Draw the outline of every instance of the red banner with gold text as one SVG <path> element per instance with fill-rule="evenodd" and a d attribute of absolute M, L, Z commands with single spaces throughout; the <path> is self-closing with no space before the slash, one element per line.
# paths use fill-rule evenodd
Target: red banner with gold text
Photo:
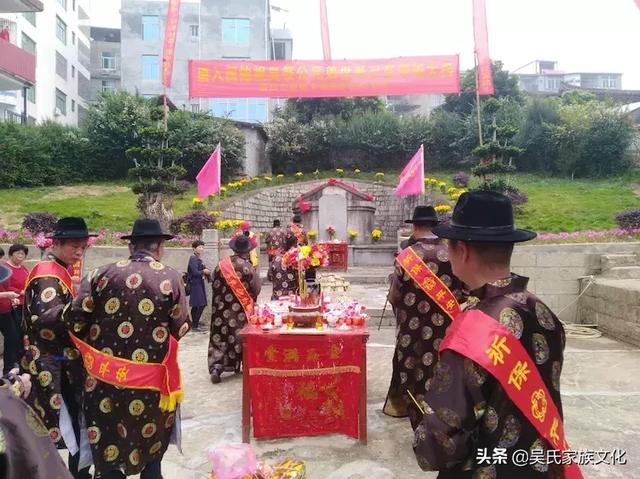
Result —
<path fill-rule="evenodd" d="M 175 47 L 178 25 L 180 5 L 180 0 L 169 0 L 165 28 L 163 51 L 162 78 L 162 82 L 165 87 L 171 87 L 173 66 L 175 53 Z"/>
<path fill-rule="evenodd" d="M 488 34 L 485 0 L 473 0 L 473 22 L 474 30 L 475 50 L 477 62 L 477 86 L 479 95 L 494 95 L 494 87 L 492 75 L 492 63 L 489 55 Z"/>
<path fill-rule="evenodd" d="M 251 400 L 254 434 L 255 438 L 309 436 L 334 433 L 341 433 L 358 438 L 359 389 L 364 363 L 365 333 L 348 332 L 317 335 L 259 334 L 246 333 L 244 339 L 248 354 L 248 370 L 250 378 Z"/>
<path fill-rule="evenodd" d="M 457 55 L 441 56 L 409 57 L 387 59 L 359 60 L 311 61 L 189 60 L 189 94 L 191 98 L 223 97 L 326 97 L 396 95 L 424 93 L 456 93 L 460 92 L 459 59 Z"/>

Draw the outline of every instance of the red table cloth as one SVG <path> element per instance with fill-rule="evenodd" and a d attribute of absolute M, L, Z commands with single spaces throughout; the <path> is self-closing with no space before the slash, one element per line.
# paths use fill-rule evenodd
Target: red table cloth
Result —
<path fill-rule="evenodd" d="M 243 342 L 243 440 L 248 443 L 250 432 L 250 417 L 253 416 L 254 438 L 309 436 L 336 433 L 343 433 L 366 442 L 366 343 L 368 336 L 366 329 L 344 331 L 332 330 L 317 334 L 271 331 L 265 332 L 253 326 L 247 326 L 242 330 Z"/>

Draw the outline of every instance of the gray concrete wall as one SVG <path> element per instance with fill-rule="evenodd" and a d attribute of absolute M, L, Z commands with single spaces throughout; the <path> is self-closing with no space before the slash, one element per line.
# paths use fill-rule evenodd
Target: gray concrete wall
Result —
<path fill-rule="evenodd" d="M 580 278 L 596 274 L 601 270 L 600 257 L 604 254 L 640 253 L 640 243 L 594 243 L 582 244 L 517 245 L 512 260 L 512 271 L 530 278 L 529 289 L 541 297 L 563 321 L 578 322 L 578 305 L 577 301 L 580 290 Z M 359 267 L 393 265 L 393 254 L 396 249 L 394 244 L 382 245 L 349 246 L 349 265 Z M 103 247 L 99 246 L 90 248 L 87 253 L 85 271 L 107 263 L 119 260 L 127 256 L 127 249 L 123 247 Z M 191 248 L 168 248 L 163 259 L 165 264 L 185 272 L 191 252 Z M 630 305 L 640 297 L 631 295 L 629 301 L 618 302 L 619 313 L 624 314 L 626 304 Z M 227 241 L 221 239 L 219 257 L 228 255 Z M 35 261 L 39 256 L 39 249 L 30 246 L 30 260 Z M 264 268 L 267 263 L 266 257 L 262 254 L 260 264 Z M 595 291 L 582 296 L 587 298 L 600 294 Z M 590 321 L 590 316 L 585 316 L 586 323 Z M 7 251 L 9 245 L 0 245 Z"/>
<path fill-rule="evenodd" d="M 265 25 L 266 13 L 264 0 L 202 0 L 199 4 L 192 1 L 182 1 L 176 41 L 172 86 L 167 93 L 172 102 L 179 108 L 187 107 L 191 104 L 197 104 L 199 100 L 188 100 L 188 59 L 206 59 L 239 58 L 268 59 L 268 42 L 265 42 Z M 122 43 L 122 88 L 128 91 L 148 95 L 158 95 L 162 93 L 161 79 L 151 81 L 142 80 L 142 54 L 162 55 L 162 42 L 167 6 L 167 1 L 141 0 L 122 0 L 121 13 Z M 240 18 L 249 18 L 251 22 L 251 35 L 249 45 L 245 46 L 229 45 L 222 45 L 222 29 L 221 25 L 223 17 Z M 161 34 L 158 41 L 142 41 L 142 15 L 159 15 Z M 199 25 L 199 39 L 192 39 L 189 25 Z M 202 100 L 201 110 L 208 111 L 208 101 Z"/>
<path fill-rule="evenodd" d="M 245 140 L 245 158 L 243 166 L 243 173 L 252 177 L 271 173 L 271 166 L 266 157 L 266 140 L 260 132 L 254 128 L 241 127 L 240 129 L 244 136 Z"/>

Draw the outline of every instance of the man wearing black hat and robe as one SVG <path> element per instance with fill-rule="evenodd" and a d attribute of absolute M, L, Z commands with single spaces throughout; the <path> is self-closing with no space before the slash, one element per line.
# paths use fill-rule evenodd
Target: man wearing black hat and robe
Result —
<path fill-rule="evenodd" d="M 176 425 L 177 407 L 183 396 L 177 359 L 178 340 L 188 332 L 191 324 L 181 273 L 161 263 L 164 250 L 163 242 L 174 237 L 163 232 L 158 220 L 140 219 L 135 222 L 131 234 L 121 238 L 130 241 L 130 257 L 94 270 L 83 278 L 80 296 L 76 297 L 69 313 L 65 314 L 74 342 L 82 354 L 87 375 L 84 387 L 83 403 L 89 442 L 97 475 L 104 479 L 117 479 L 141 473 L 142 479 L 161 479 L 161 461 Z"/>
<path fill-rule="evenodd" d="M 273 228 L 266 234 L 265 239 L 267 250 L 269 269 L 269 279 L 272 280 L 270 275 L 271 265 L 276 256 L 286 251 L 285 244 L 287 239 L 292 233 L 286 228 L 282 227 L 279 219 L 275 219 L 273 222 Z"/>
<path fill-rule="evenodd" d="M 398 254 L 395 264 L 395 272 L 392 276 L 389 300 L 397 319 L 397 337 L 391 383 L 383 410 L 385 414 L 395 417 L 409 417 L 414 428 L 418 425 L 421 418 L 414 410 L 407 407 L 412 400 L 411 395 L 418 400 L 422 399 L 437 359 L 438 347 L 451 321 L 451 312 L 463 296 L 461 283 L 452 273 L 445 244 L 432 234 L 432 228 L 438 224 L 437 214 L 432 206 L 416 206 L 412 219 L 405 221 L 413 226 L 412 242 Z"/>
<path fill-rule="evenodd" d="M 74 478 L 91 478 L 88 468 L 78 471 L 80 436 L 81 393 L 84 375 L 79 352 L 70 341 L 62 315 L 70 305 L 76 293 L 69 270 L 74 263 L 83 258 L 90 236 L 85 221 L 81 218 L 68 217 L 59 219 L 52 237 L 53 244 L 46 258 L 34 266 L 26 282 L 23 324 L 25 335 L 26 351 L 21 363 L 22 370 L 31 373 L 33 388 L 27 400 L 44 423 L 51 439 L 59 450 L 66 448 L 70 450 L 69 468 Z"/>
<path fill-rule="evenodd" d="M 261 289 L 261 280 L 258 272 L 251 262 L 249 254 L 255 247 L 245 232 L 232 238 L 229 245 L 234 254 L 220 261 L 213 274 L 212 297 L 212 315 L 209 346 L 208 351 L 208 366 L 211 380 L 213 384 L 220 383 L 222 372 L 240 372 L 242 357 L 242 346 L 240 332 L 253 312 L 253 308 Z"/>
<path fill-rule="evenodd" d="M 463 312 L 457 315 L 440 347 L 440 356 L 433 379 L 422 403 L 423 419 L 415 432 L 414 447 L 419 465 L 425 470 L 440 470 L 439 478 L 551 479 L 582 477 L 576 466 L 564 468 L 548 458 L 547 449 L 567 449 L 563 434 L 560 383 L 565 336 L 562 324 L 544 303 L 527 289 L 528 278 L 511 273 L 510 262 L 514 244 L 535 238 L 535 233 L 514 228 L 511 200 L 499 193 L 478 191 L 462 194 L 455 207 L 451 223 L 434 228 L 434 234 L 449 240 L 449 256 L 454 271 L 471 291 Z M 531 460 L 522 465 L 514 465 L 513 452 L 525 450 Z"/>

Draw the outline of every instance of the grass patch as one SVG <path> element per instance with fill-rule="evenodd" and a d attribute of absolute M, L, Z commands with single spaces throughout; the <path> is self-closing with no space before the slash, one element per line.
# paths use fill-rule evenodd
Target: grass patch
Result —
<path fill-rule="evenodd" d="M 640 208 L 640 173 L 634 172 L 619 178 L 596 180 L 576 180 L 557 178 L 546 178 L 534 175 L 523 174 L 513 175 L 512 182 L 529 196 L 529 202 L 517 210 L 516 223 L 520 227 L 548 233 L 611 229 L 616 227 L 615 215 L 625 209 Z M 0 228 L 19 231 L 22 219 L 28 212 L 45 211 L 60 216 L 83 216 L 92 230 L 104 228 L 114 231 L 128 231 L 138 215 L 136 207 L 136 197 L 125 182 L 114 182 L 55 187 L 0 189 Z M 275 175 L 269 180 L 262 178 L 241 187 L 229 188 L 223 197 L 207 209 L 214 210 L 219 209 L 219 201 L 230 201 L 236 196 L 263 187 L 272 187 L 298 182 L 340 176 L 334 171 L 306 173 L 301 178 L 290 175 L 277 179 Z M 397 184 L 398 172 L 386 172 L 383 178 L 376 177 L 374 172 L 353 173 L 345 170 L 345 180 L 379 181 L 391 185 Z M 195 195 L 194 187 L 175 200 L 174 213 L 176 217 L 192 211 L 192 199 Z M 451 178 L 456 171 L 428 171 L 425 175 L 451 184 Z"/>

